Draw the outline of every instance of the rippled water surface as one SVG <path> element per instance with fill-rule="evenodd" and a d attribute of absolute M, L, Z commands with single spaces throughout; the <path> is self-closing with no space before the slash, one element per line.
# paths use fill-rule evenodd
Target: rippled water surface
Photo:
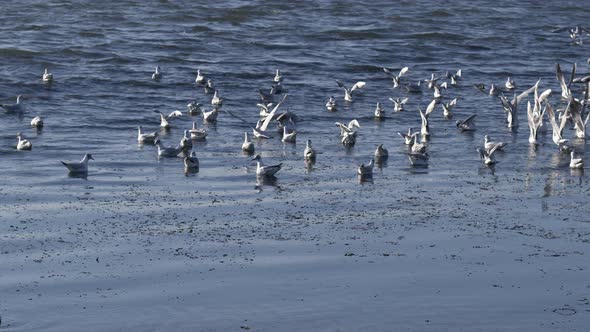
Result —
<path fill-rule="evenodd" d="M 484 204 L 494 219 L 525 222 L 530 214 L 547 221 L 568 208 L 567 220 L 586 221 L 587 209 L 571 202 L 583 202 L 590 188 L 587 173 L 569 170 L 569 156 L 560 154 L 552 142 L 550 125 L 546 121 L 539 146 L 529 146 L 524 104 L 520 109 L 520 128 L 508 130 L 500 102 L 472 88 L 477 83 L 503 85 L 508 75 L 514 78 L 520 92 L 541 78 L 541 89 L 553 88 L 552 105 L 564 108 L 555 74 L 555 63 L 560 63 L 566 72 L 577 62 L 580 75 L 589 74 L 590 47 L 572 44 L 566 33 L 551 33 L 555 28 L 588 22 L 590 7 L 584 1 L 393 1 L 352 2 L 336 1 L 299 2 L 249 1 L 202 2 L 198 1 L 22 1 L 2 2 L 0 17 L 0 103 L 13 103 L 20 93 L 26 109 L 22 115 L 0 113 L 0 173 L 1 229 L 13 231 L 28 220 L 28 227 L 6 236 L 2 254 L 20 250 L 23 257 L 48 250 L 53 256 L 66 253 L 70 247 L 42 245 L 72 236 L 72 248 L 89 241 L 86 227 L 75 236 L 71 226 L 86 222 L 101 225 L 96 250 L 103 240 L 114 246 L 125 243 L 120 234 L 150 233 L 133 222 L 144 219 L 153 228 L 177 213 L 205 218 L 217 226 L 249 218 L 254 210 L 259 218 L 281 221 L 293 212 L 281 202 L 291 203 L 302 219 L 320 215 L 324 220 L 346 220 L 348 213 L 391 213 L 403 199 L 404 212 L 388 221 L 409 217 L 421 220 L 420 200 L 443 220 L 474 218 L 478 222 L 490 219 L 488 212 L 471 212 L 476 204 Z M 197 68 L 212 79 L 225 101 L 216 124 L 202 124 L 202 117 L 173 118 L 171 130 L 160 133 L 165 145 L 175 145 L 194 120 L 210 133 L 206 143 L 194 143 L 201 165 L 199 172 L 185 176 L 181 158 L 158 159 L 155 146 L 137 146 L 136 129 L 140 124 L 148 131 L 159 131 L 159 117 L 155 112 L 186 111 L 186 104 L 195 99 L 210 109 L 210 97 L 194 82 Z M 257 187 L 254 164 L 240 150 L 243 134 L 258 121 L 258 88 L 269 90 L 276 69 L 281 69 L 288 96 L 282 108 L 298 115 L 298 143 L 282 143 L 277 133 L 272 139 L 255 141 L 257 151 L 269 163 L 284 163 L 275 183 Z M 443 78 L 446 71 L 463 70 L 462 81 L 444 92 L 444 102 L 458 97 L 453 120 L 444 120 L 440 106 L 431 117 L 430 164 L 425 168 L 411 168 L 405 154 L 406 148 L 397 133 L 421 126 L 417 109 L 425 109 L 432 97 L 430 89 L 415 95 L 394 88 L 383 67 L 396 71 L 405 66 L 410 67 L 404 82 L 419 82 L 434 73 Z M 389 162 L 376 170 L 372 183 L 358 184 L 355 167 L 371 158 L 378 143 L 390 150 Z M 52 328 L 59 330 L 62 323 L 55 321 L 49 308 L 33 326 L 0 299 L 0 311 L 19 330 Z M 483 167 L 475 151 L 486 135 L 509 144 L 493 169 Z M 347 122 L 355 117 L 361 124 L 356 145 L 349 150 L 341 146 L 335 121 Z M 78 160 L 87 152 L 94 156 L 87 179 L 70 178 L 58 160 Z M 308 237 L 292 230 L 272 236 L 299 240 L 339 238 L 337 229 Z M 348 85 L 365 80 L 353 103 L 345 103 L 337 79 Z M 311 139 L 319 154 L 312 170 L 305 167 L 302 155 L 306 139 Z M 458 133 L 454 121 L 476 113 L 476 132 Z M 36 275 L 29 270 L 16 268 L 20 256 L 10 256 L 11 278 Z M 33 143 L 33 151 L 16 151 L 16 133 L 20 131 Z M 405 112 L 394 113 L 389 97 L 410 97 Z M 388 117 L 382 122 L 372 118 L 376 102 L 383 103 Z M 327 113 L 324 104 L 331 95 L 337 97 L 339 111 Z M 40 131 L 28 126 L 35 115 L 43 116 L 46 126 Z M 100 215 L 112 211 L 111 219 L 125 222 L 110 229 Z M 54 84 L 42 84 L 41 76 L 46 66 L 54 75 Z M 155 66 L 162 67 L 163 77 L 158 83 L 150 78 Z M 583 140 L 571 140 L 581 156 L 588 150 Z M 218 201 L 225 205 L 222 211 L 198 205 Z M 380 324 L 355 326 L 359 329 L 384 330 Z M 160 240 L 169 251 L 178 238 Z M 546 211 L 555 203 L 565 208 L 552 214 Z M 452 215 L 454 205 L 463 207 L 461 216 Z M 339 325 L 307 325 L 312 330 Z M 14 284 L 8 280 L 3 289 L 13 292 Z M 241 234 L 253 241 L 267 238 Z M 108 276 L 95 277 L 108 286 Z M 60 273 L 58 261 L 49 270 Z M 210 326 L 228 328 L 215 320 Z M 178 330 L 189 326 L 178 320 Z M 569 127 L 564 136 L 574 137 Z M 145 237 L 136 241 L 147 246 Z"/>

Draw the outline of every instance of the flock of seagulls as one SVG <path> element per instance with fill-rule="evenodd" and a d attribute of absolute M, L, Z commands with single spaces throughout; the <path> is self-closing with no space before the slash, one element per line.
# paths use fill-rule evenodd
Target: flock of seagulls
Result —
<path fill-rule="evenodd" d="M 526 117 L 530 132 L 528 142 L 532 144 L 539 144 L 538 132 L 545 130 L 544 119 L 548 118 L 552 131 L 552 140 L 559 150 L 570 157 L 570 168 L 575 169 L 584 168 L 584 162 L 563 134 L 569 123 L 574 127 L 574 138 L 584 139 L 587 124 L 590 119 L 590 112 L 585 112 L 589 102 L 590 76 L 577 77 L 575 63 L 569 76 L 564 75 L 561 66 L 556 64 L 556 77 L 561 88 L 560 99 L 567 106 L 554 110 L 549 98 L 553 95 L 552 89 L 540 90 L 540 79 L 532 86 L 517 94 L 520 87 L 510 75 L 501 89 L 492 83 L 487 87 L 482 83 L 473 85 L 477 90 L 499 101 L 498 107 L 506 113 L 506 127 L 514 129 L 519 126 L 519 106 L 526 102 Z M 450 120 L 453 116 L 453 109 L 457 104 L 458 98 L 448 100 L 445 95 L 447 90 L 460 84 L 462 79 L 462 70 L 447 73 L 439 78 L 433 73 L 427 78 L 413 83 L 405 81 L 411 68 L 403 67 L 398 70 L 383 68 L 383 72 L 391 78 L 393 87 L 409 94 L 423 94 L 431 91 L 432 99 L 425 110 L 419 109 L 415 118 L 420 121 L 420 130 L 415 130 L 411 125 L 405 133 L 397 132 L 407 147 L 407 156 L 411 166 L 426 166 L 429 161 L 428 145 L 431 133 L 430 116 L 441 106 L 443 119 Z M 253 139 L 267 139 L 273 136 L 270 124 L 274 124 L 283 142 L 289 143 L 297 141 L 297 116 L 290 111 L 278 112 L 288 95 L 284 94 L 281 100 L 276 101 L 276 95 L 283 94 L 283 73 L 277 68 L 270 90 L 259 89 L 260 101 L 258 105 L 260 117 L 255 124 L 246 123 L 251 127 Z M 206 141 L 207 131 L 197 126 L 197 121 L 192 121 L 192 127 L 183 130 L 183 135 L 177 145 L 166 146 L 161 140 L 159 131 L 145 132 L 142 125 L 137 126 L 137 144 L 153 144 L 157 149 L 157 157 L 168 158 L 182 157 L 185 172 L 196 172 L 199 168 L 199 161 L 192 141 Z M 216 122 L 223 103 L 221 93 L 199 68 L 194 83 L 203 87 L 205 94 L 211 95 L 211 110 L 206 110 L 203 104 L 193 101 L 188 104 L 186 114 L 193 116 L 202 116 L 204 123 Z M 282 164 L 264 164 L 260 154 L 255 154 L 255 146 L 247 131 L 240 149 L 256 162 L 256 176 L 261 177 L 273 177 L 282 169 Z M 476 150 L 482 163 L 487 166 L 495 165 L 497 152 L 505 150 L 506 143 L 492 141 L 489 135 L 485 135 L 483 145 Z M 368 162 L 358 166 L 357 173 L 363 181 L 372 179 L 374 165 L 383 163 L 390 156 L 383 144 L 379 144 Z M 335 122 L 340 131 L 340 143 L 348 148 L 355 145 L 361 125 L 356 118 L 347 123 Z M 87 153 L 80 162 L 61 162 L 71 174 L 88 174 L 88 161 L 95 159 Z M 366 87 L 366 82 L 358 81 L 349 88 L 340 80 L 336 80 L 337 86 L 343 90 L 343 101 L 352 104 L 355 91 Z M 456 121 L 457 130 L 461 132 L 477 130 L 475 124 L 477 113 Z M 161 129 L 170 128 L 175 118 L 184 116 L 183 112 L 177 110 L 166 115 L 158 111 Z M 302 158 L 310 165 L 316 162 L 317 154 L 313 148 L 311 140 L 307 139 Z M 388 98 L 393 104 L 393 112 L 406 112 L 405 106 L 411 96 Z M 19 94 L 15 104 L 0 104 L 6 113 L 22 113 L 24 109 Z M 33 145 L 18 132 L 16 150 L 31 150 Z M 581 42 L 582 35 L 590 33 L 587 28 L 578 26 L 567 31 Z M 328 112 L 338 112 L 338 99 L 331 95 L 324 106 Z M 386 110 L 378 101 L 372 115 L 377 119 L 385 118 Z M 53 83 L 53 76 L 46 68 L 41 78 L 44 83 Z M 158 65 L 151 77 L 156 82 L 162 80 L 163 73 Z M 35 116 L 30 123 L 32 127 L 42 127 L 44 123 L 40 116 Z M 574 97 L 580 91 L 582 96 Z M 574 86 L 583 86 L 579 90 Z M 532 93 L 532 100 L 527 100 Z"/>

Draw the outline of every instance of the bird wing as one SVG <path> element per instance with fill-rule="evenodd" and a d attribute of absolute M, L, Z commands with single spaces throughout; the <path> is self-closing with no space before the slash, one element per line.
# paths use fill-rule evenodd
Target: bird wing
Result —
<path fill-rule="evenodd" d="M 556 76 L 558 81 L 559 81 L 561 89 L 562 89 L 562 97 L 567 98 L 567 97 L 570 93 L 568 86 L 565 81 L 563 73 L 559 64 L 559 62 L 556 66 Z"/>
<path fill-rule="evenodd" d="M 361 81 L 357 82 L 352 86 L 352 87 L 350 91 L 351 92 L 357 89 L 363 88 L 366 84 L 365 82 Z"/>
<path fill-rule="evenodd" d="M 400 104 L 404 104 L 407 103 L 408 99 L 407 97 L 405 98 L 403 98 L 400 103 Z"/>
<path fill-rule="evenodd" d="M 279 107 L 284 101 L 288 95 L 284 95 L 282 99 L 271 111 L 265 119 L 260 128 L 259 128 L 262 132 L 266 131 L 267 128 L 271 121 L 274 116 L 274 115 Z"/>
<path fill-rule="evenodd" d="M 552 128 L 554 132 L 559 132 L 560 128 L 560 127 L 555 119 L 555 113 L 550 103 L 547 100 L 547 107 L 548 117 L 551 124 Z M 562 119 L 562 123 L 565 117 L 565 115 Z"/>
<path fill-rule="evenodd" d="M 429 104 L 427 107 L 426 111 L 424 115 L 426 117 L 427 117 L 433 112 L 435 108 L 437 103 L 436 99 L 433 99 Z"/>
<path fill-rule="evenodd" d="M 346 91 L 348 91 L 348 90 L 340 80 L 336 80 L 336 82 L 338 85 L 338 86 L 342 88 Z"/>
<path fill-rule="evenodd" d="M 388 74 L 392 76 L 394 76 L 392 72 L 388 69 L 384 67 L 383 66 L 383 71 Z"/>
<path fill-rule="evenodd" d="M 464 125 L 469 125 L 474 119 L 477 115 L 478 114 L 474 114 L 470 115 L 467 119 L 466 118 L 463 122 Z"/>
<path fill-rule="evenodd" d="M 408 67 L 403 67 L 400 71 L 398 75 L 398 77 L 401 77 L 406 74 L 409 69 Z"/>
<path fill-rule="evenodd" d="M 449 102 L 448 106 L 452 107 L 456 106 L 457 100 L 457 98 L 453 98 L 455 99 L 451 100 L 451 102 Z"/>
<path fill-rule="evenodd" d="M 353 126 L 355 126 L 359 128 L 360 128 L 360 125 L 357 119 L 355 119 L 351 120 L 348 124 L 348 128 L 351 129 L 352 129 Z"/>
<path fill-rule="evenodd" d="M 528 95 L 536 89 L 538 88 L 538 84 L 540 83 L 541 79 L 539 79 L 535 84 L 535 85 L 528 89 L 524 91 L 520 94 L 514 98 L 512 102 L 515 106 L 521 103 L 522 99 L 526 98 Z M 516 104 L 515 102 L 516 100 Z"/>

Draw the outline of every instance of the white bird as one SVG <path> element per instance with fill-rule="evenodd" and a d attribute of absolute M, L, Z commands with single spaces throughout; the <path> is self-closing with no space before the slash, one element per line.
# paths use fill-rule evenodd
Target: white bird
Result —
<path fill-rule="evenodd" d="M 11 113 L 17 113 L 22 111 L 23 109 L 21 102 L 21 99 L 22 95 L 18 95 L 17 98 L 16 103 L 14 104 L 0 104 L 0 108 L 1 106 L 6 112 Z"/>
<path fill-rule="evenodd" d="M 32 148 L 32 143 L 29 141 L 25 139 L 23 139 L 22 133 L 18 132 L 17 135 L 18 142 L 16 146 L 17 150 L 31 150 Z"/>
<path fill-rule="evenodd" d="M 438 84 L 434 84 L 433 87 L 433 91 L 434 89 L 433 95 L 434 99 L 441 99 L 443 96 L 441 90 L 442 89 L 446 89 L 447 87 L 446 82 L 444 82 L 444 83 L 440 85 Z"/>
<path fill-rule="evenodd" d="M 480 84 L 474 84 L 474 87 L 478 89 L 481 92 L 490 96 L 496 96 L 500 93 L 499 92 L 494 83 L 491 84 L 489 90 L 486 90 L 486 88 L 484 84 L 482 83 L 478 83 Z"/>
<path fill-rule="evenodd" d="M 216 107 L 209 111 L 202 111 L 204 122 L 213 122 L 217 121 L 217 118 L 219 113 L 219 109 Z"/>
<path fill-rule="evenodd" d="M 276 69 L 276 73 L 273 79 L 274 82 L 282 82 L 283 78 L 279 69 Z"/>
<path fill-rule="evenodd" d="M 172 112 L 166 117 L 168 119 L 180 117 L 183 115 L 181 111 L 177 110 L 176 110 Z"/>
<path fill-rule="evenodd" d="M 45 68 L 44 73 L 42 77 L 43 82 L 49 83 L 53 81 L 53 74 L 48 72 L 48 70 L 49 69 Z"/>
<path fill-rule="evenodd" d="M 564 100 L 569 100 L 569 99 L 571 95 L 571 91 L 570 87 L 574 79 L 575 74 L 576 70 L 576 64 L 574 63 L 570 77 L 568 82 L 566 83 L 564 76 L 564 75 L 559 64 L 560 63 L 556 64 L 556 76 L 558 81 L 559 81 L 561 89 L 562 90 L 561 95 Z"/>
<path fill-rule="evenodd" d="M 271 137 L 265 134 L 265 133 L 268 128 L 268 126 L 274 117 L 275 114 L 278 109 L 282 104 L 285 100 L 288 95 L 286 94 L 285 94 L 280 102 L 275 105 L 273 109 L 269 112 L 268 113 L 264 120 L 259 120 L 255 128 L 253 128 L 253 135 L 257 138 L 268 138 Z M 257 104 L 260 106 L 263 104 Z"/>
<path fill-rule="evenodd" d="M 365 82 L 361 81 L 355 83 L 350 89 L 346 88 L 342 82 L 338 80 L 336 81 L 339 87 L 343 88 L 343 89 L 345 93 L 345 98 L 344 96 L 345 101 L 352 102 L 352 93 L 357 89 L 363 88 L 366 84 Z"/>
<path fill-rule="evenodd" d="M 155 72 L 152 75 L 152 79 L 156 81 L 158 81 L 162 78 L 162 74 L 159 66 L 156 66 Z"/>
<path fill-rule="evenodd" d="M 544 108 L 542 111 L 540 108 L 540 104 L 536 100 L 534 108 L 529 101 L 527 104 L 527 113 L 528 123 L 530 131 L 529 138 L 529 143 L 533 144 L 537 144 L 537 136 L 539 129 L 542 125 L 543 121 Z"/>
<path fill-rule="evenodd" d="M 447 78 L 450 78 L 451 81 L 451 85 L 456 85 L 460 78 L 461 78 L 462 74 L 462 72 L 460 68 L 459 70 L 457 70 L 455 74 L 454 74 L 447 72 L 446 75 Z"/>
<path fill-rule="evenodd" d="M 506 147 L 507 143 L 501 142 L 495 142 L 491 141 L 489 135 L 485 135 L 484 138 L 484 149 L 488 151 L 490 151 L 494 148 L 496 148 L 498 150 L 502 150 L 505 145 Z"/>
<path fill-rule="evenodd" d="M 433 72 L 430 79 L 425 79 L 424 81 L 428 83 L 428 89 L 433 89 L 436 84 L 437 86 L 437 82 L 439 78 L 435 77 L 435 75 Z"/>
<path fill-rule="evenodd" d="M 505 84 L 506 89 L 510 90 L 514 90 L 516 88 L 516 84 L 515 83 L 509 75 Z"/>
<path fill-rule="evenodd" d="M 475 129 L 475 125 L 474 120 L 477 115 L 478 114 L 473 114 L 464 120 L 457 120 L 456 123 L 457 128 L 461 131 L 474 131 Z"/>
<path fill-rule="evenodd" d="M 385 117 L 385 111 L 382 107 L 380 102 L 377 102 L 376 107 L 374 111 L 374 114 L 375 118 L 380 119 Z"/>
<path fill-rule="evenodd" d="M 297 133 L 295 129 L 289 131 L 286 125 L 283 128 L 283 132 L 282 141 L 284 142 L 288 142 L 292 143 L 296 142 L 296 137 Z"/>
<path fill-rule="evenodd" d="M 400 112 L 404 111 L 404 106 L 407 102 L 408 100 L 407 96 L 406 98 L 395 98 L 397 99 L 389 98 L 389 99 L 394 105 L 394 112 Z"/>
<path fill-rule="evenodd" d="M 405 144 L 406 145 L 413 145 L 415 139 L 418 134 L 418 132 L 414 133 L 412 133 L 411 128 L 408 128 L 408 130 L 407 134 L 398 132 L 397 133 L 400 137 L 404 138 Z"/>
<path fill-rule="evenodd" d="M 428 124 L 429 115 L 433 113 L 435 109 L 438 102 L 437 99 L 433 99 L 429 104 L 427 107 L 426 111 L 423 113 L 420 109 L 419 112 L 421 119 L 421 132 L 420 132 L 423 137 L 426 138 L 430 135 L 429 130 L 429 122 Z"/>
<path fill-rule="evenodd" d="M 341 143 L 345 146 L 347 147 L 351 147 L 355 145 L 356 141 L 356 132 L 345 132 L 341 139 Z"/>
<path fill-rule="evenodd" d="M 555 112 L 548 100 L 546 103 L 546 112 L 548 113 L 548 117 L 552 127 L 552 140 L 558 147 L 565 144 L 569 141 L 563 138 L 563 131 L 567 122 L 568 115 L 570 107 L 570 103 L 566 108 L 560 120 L 560 123 L 558 124 L 555 118 Z"/>
<path fill-rule="evenodd" d="M 90 159 L 94 160 L 94 159 L 91 154 L 85 154 L 81 161 L 79 162 L 69 162 L 67 163 L 63 161 L 60 161 L 68 170 L 70 174 L 87 174 L 88 172 L 88 162 Z"/>
<path fill-rule="evenodd" d="M 223 100 L 219 95 L 218 91 L 216 89 L 212 98 L 211 104 L 215 106 L 222 106 L 223 102 Z"/>
<path fill-rule="evenodd" d="M 194 151 L 188 156 L 184 157 L 183 161 L 185 169 L 185 170 L 189 171 L 190 170 L 195 170 L 199 168 L 199 161 Z"/>
<path fill-rule="evenodd" d="M 162 113 L 158 111 L 154 111 L 154 112 L 159 113 L 160 117 L 160 127 L 165 128 L 170 128 L 170 124 L 166 116 Z"/>
<path fill-rule="evenodd" d="M 158 138 L 159 132 L 145 133 L 144 134 L 142 126 L 138 126 L 138 143 L 142 144 L 145 143 L 154 143 L 155 141 Z"/>
<path fill-rule="evenodd" d="M 316 152 L 315 151 L 312 147 L 312 143 L 311 140 L 308 139 L 306 144 L 306 148 L 304 150 L 304 160 L 307 161 L 315 161 L 316 156 Z"/>
<path fill-rule="evenodd" d="M 327 102 L 325 106 L 328 111 L 333 112 L 337 111 L 337 107 L 336 102 L 333 96 L 331 96 Z"/>
<path fill-rule="evenodd" d="M 346 125 L 339 122 L 335 122 L 336 125 L 339 126 L 340 130 L 341 130 L 339 135 L 344 136 L 347 134 L 351 134 L 356 136 L 356 128 L 360 128 L 360 125 L 358 121 L 359 120 L 353 119 Z"/>
<path fill-rule="evenodd" d="M 457 98 L 454 98 L 454 99 L 447 103 L 442 103 L 443 115 L 444 117 L 448 119 L 452 117 L 452 112 L 451 114 L 452 109 L 456 106 L 457 100 Z"/>
<path fill-rule="evenodd" d="M 426 153 L 419 153 L 411 152 L 407 154 L 411 165 L 414 166 L 424 166 L 428 164 L 429 155 Z"/>
<path fill-rule="evenodd" d="M 496 163 L 496 162 L 494 154 L 499 148 L 498 144 L 489 150 L 485 149 L 478 148 L 475 150 L 479 153 L 481 161 L 486 165 L 491 165 Z"/>
<path fill-rule="evenodd" d="M 417 141 L 414 135 L 413 145 L 412 143 L 410 150 L 413 153 L 420 153 L 422 154 L 426 152 L 426 144 L 417 142 Z"/>
<path fill-rule="evenodd" d="M 202 104 L 195 101 L 188 103 L 187 106 L 188 112 L 187 110 L 188 115 L 195 116 L 199 115 L 201 113 L 202 109 L 201 107 L 203 106 Z"/>
<path fill-rule="evenodd" d="M 367 165 L 363 164 L 360 165 L 357 169 L 357 174 L 363 176 L 370 176 L 373 174 L 374 162 L 375 162 L 374 159 L 371 159 Z"/>
<path fill-rule="evenodd" d="M 392 77 L 393 87 L 394 88 L 398 88 L 400 85 L 400 81 L 401 77 L 405 75 L 407 73 L 408 69 L 408 67 L 404 67 L 399 71 L 400 72 L 396 75 L 386 68 L 383 68 L 383 71 L 388 74 Z"/>
<path fill-rule="evenodd" d="M 570 162 L 570 168 L 575 169 L 579 169 L 583 168 L 583 158 L 576 158 L 575 155 L 575 151 L 571 151 L 570 156 L 571 157 Z"/>
<path fill-rule="evenodd" d="M 40 116 L 36 116 L 31 120 L 30 125 L 34 127 L 40 128 L 44 126 L 44 123 L 41 117 Z"/>
<path fill-rule="evenodd" d="M 380 144 L 376 149 L 374 153 L 375 158 L 377 161 L 381 161 L 387 159 L 389 155 L 387 149 L 383 147 L 383 144 Z"/>
<path fill-rule="evenodd" d="M 246 131 L 244 134 L 244 141 L 242 145 L 242 150 L 250 154 L 254 152 L 255 151 L 255 147 L 253 143 L 249 139 L 248 134 Z"/>
<path fill-rule="evenodd" d="M 191 150 L 193 146 L 192 141 L 189 134 L 189 130 L 184 130 L 184 134 L 180 141 L 179 146 L 180 146 L 182 150 L 187 152 Z"/>
<path fill-rule="evenodd" d="M 504 110 L 507 114 L 507 122 L 509 128 L 513 128 L 518 127 L 518 107 L 524 98 L 525 98 L 532 92 L 538 89 L 538 85 L 540 82 L 540 78 L 532 87 L 524 91 L 517 96 L 515 91 L 514 94 L 513 99 L 510 101 L 503 95 L 500 96 L 500 100 L 502 104 Z"/>
<path fill-rule="evenodd" d="M 195 79 L 195 83 L 200 84 L 206 83 L 205 82 L 205 76 L 201 74 L 201 72 L 199 68 L 197 71 L 197 75 Z"/>
<path fill-rule="evenodd" d="M 207 79 L 207 81 L 204 87 L 205 93 L 206 94 L 210 94 L 215 92 L 216 90 L 214 86 L 213 85 L 213 81 L 211 79 Z"/>
<path fill-rule="evenodd" d="M 208 134 L 206 130 L 202 128 L 197 128 L 197 124 L 195 120 L 192 124 L 192 128 L 189 130 L 190 138 L 196 141 L 205 141 Z"/>
<path fill-rule="evenodd" d="M 282 163 L 277 164 L 273 165 L 264 165 L 263 163 L 260 155 L 256 155 L 252 160 L 256 161 L 257 163 L 257 167 L 256 172 L 257 176 L 272 176 L 278 172 L 281 168 L 282 167 Z"/>
<path fill-rule="evenodd" d="M 158 156 L 161 157 L 175 157 L 180 153 L 182 152 L 182 148 L 180 146 L 174 147 L 165 147 L 159 139 L 155 139 L 155 144 L 158 148 Z"/>

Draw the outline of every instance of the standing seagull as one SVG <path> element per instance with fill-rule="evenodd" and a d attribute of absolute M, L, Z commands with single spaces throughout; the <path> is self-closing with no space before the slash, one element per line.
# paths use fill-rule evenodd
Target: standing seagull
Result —
<path fill-rule="evenodd" d="M 18 142 L 16 147 L 18 151 L 19 150 L 31 150 L 32 148 L 32 143 L 22 137 L 22 133 L 18 132 L 17 135 Z"/>
<path fill-rule="evenodd" d="M 71 162 L 67 163 L 63 161 L 60 161 L 68 170 L 70 174 L 87 174 L 88 172 L 88 162 L 90 159 L 94 160 L 94 159 L 91 154 L 85 154 L 83 158 L 80 162 Z"/>
<path fill-rule="evenodd" d="M 197 71 L 197 75 L 195 79 L 195 83 L 200 84 L 206 83 L 205 82 L 205 76 L 201 74 L 201 72 L 199 68 Z"/>
<path fill-rule="evenodd" d="M 407 96 L 406 98 L 395 98 L 397 99 L 389 98 L 389 99 L 394 105 L 394 112 L 400 112 L 404 110 L 404 106 L 407 102 L 408 100 Z"/>
<path fill-rule="evenodd" d="M 246 131 L 244 134 L 244 141 L 242 145 L 242 150 L 247 153 L 250 154 L 254 153 L 255 149 L 255 147 L 253 143 L 249 140 L 248 134 Z"/>
<path fill-rule="evenodd" d="M 571 151 L 570 156 L 571 157 L 570 162 L 570 168 L 575 169 L 579 169 L 583 168 L 583 158 L 576 158 L 575 155 L 575 151 Z"/>
<path fill-rule="evenodd" d="M 49 69 L 45 68 L 44 73 L 42 77 L 43 82 L 47 83 L 51 83 L 53 80 L 53 74 L 48 72 L 48 70 Z"/>
<path fill-rule="evenodd" d="M 282 163 L 277 164 L 273 165 L 264 165 L 262 162 L 261 156 L 260 155 L 256 155 L 252 160 L 256 161 L 257 163 L 257 167 L 256 172 L 257 176 L 272 176 L 278 172 L 281 168 L 282 167 Z"/>
<path fill-rule="evenodd" d="M 312 144 L 311 140 L 308 139 L 307 142 L 306 147 L 304 151 L 304 160 L 307 161 L 311 162 L 315 161 L 316 157 L 316 153 L 314 149 L 312 148 Z"/>
<path fill-rule="evenodd" d="M 336 81 L 339 87 L 343 88 L 345 93 L 345 98 L 344 96 L 345 101 L 352 102 L 352 93 L 357 89 L 359 89 L 364 87 L 366 83 L 362 81 L 356 82 L 350 89 L 346 88 L 342 82 L 338 80 Z"/>
<path fill-rule="evenodd" d="M 331 96 L 327 102 L 325 106 L 326 106 L 326 108 L 329 112 L 333 112 L 337 111 L 337 107 L 336 102 L 333 96 Z"/>

